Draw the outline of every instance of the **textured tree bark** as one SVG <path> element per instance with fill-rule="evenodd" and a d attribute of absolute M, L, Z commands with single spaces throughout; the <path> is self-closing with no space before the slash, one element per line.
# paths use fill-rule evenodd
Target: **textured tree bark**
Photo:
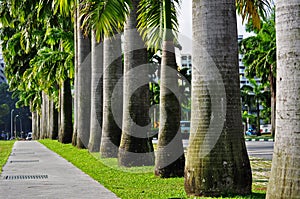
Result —
<path fill-rule="evenodd" d="M 124 33 L 124 77 L 123 108 L 123 121 L 122 134 L 118 157 L 119 165 L 128 167 L 135 166 L 154 165 L 154 152 L 150 150 L 153 149 L 151 139 L 147 138 L 150 131 L 150 125 L 149 110 L 150 106 L 149 95 L 149 84 L 141 85 L 141 81 L 148 78 L 148 73 L 142 72 L 138 73 L 134 72 L 130 73 L 130 70 L 134 69 L 148 62 L 148 54 L 144 43 L 141 37 L 137 31 L 137 15 L 139 0 L 132 0 L 132 8 L 126 23 Z M 138 90 L 134 89 L 138 84 Z"/>
<path fill-rule="evenodd" d="M 106 158 L 118 157 L 118 150 L 120 143 L 121 135 L 121 131 L 122 125 L 118 126 L 116 122 L 114 117 L 122 117 L 122 92 L 117 93 L 113 96 L 114 89 L 121 91 L 123 90 L 121 84 L 121 88 L 115 88 L 119 80 L 122 76 L 122 61 L 121 44 L 121 40 L 120 35 L 116 35 L 113 37 L 104 39 L 104 45 L 103 54 L 104 58 L 103 84 L 103 111 L 102 134 L 100 148 L 100 153 L 101 157 Z M 114 105 L 116 110 L 121 111 L 113 116 L 112 107 Z M 112 104 L 112 97 L 116 98 L 117 103 Z"/>
<path fill-rule="evenodd" d="M 102 107 L 103 101 L 103 44 L 101 44 L 97 42 L 95 36 L 95 34 L 92 30 L 92 44 L 91 51 L 92 55 L 91 60 L 91 66 L 92 70 L 91 75 L 91 115 L 90 132 L 90 136 L 88 148 L 90 152 L 99 152 L 100 150 L 100 146 L 102 130 L 102 125 L 103 105 Z"/>
<path fill-rule="evenodd" d="M 62 87 L 61 85 L 60 102 L 60 121 L 59 138 L 59 142 L 64 143 L 71 143 L 72 141 L 73 133 L 72 114 L 72 97 L 71 90 L 70 79 L 69 78 L 64 81 Z"/>
<path fill-rule="evenodd" d="M 271 130 L 271 134 L 274 138 L 275 137 L 275 133 L 276 119 L 276 77 L 274 77 L 275 72 L 273 70 L 271 65 L 270 76 L 270 83 L 271 99 L 271 123 L 272 127 Z"/>
<path fill-rule="evenodd" d="M 74 111 L 73 109 L 74 119 L 73 129 L 72 144 L 73 146 L 77 146 L 77 126 L 78 116 L 77 112 L 78 108 L 77 103 L 78 94 L 77 90 L 78 92 L 77 86 L 78 88 L 78 32 L 80 32 L 77 25 L 78 18 L 78 14 L 77 13 L 78 9 L 75 9 L 74 10 L 74 71 L 74 94 L 74 107 L 73 105 Z M 74 3 L 75 8 L 79 5 L 78 4 L 79 0 L 75 0 Z"/>
<path fill-rule="evenodd" d="M 34 140 L 35 140 L 39 139 L 38 124 L 38 115 L 36 111 L 35 111 L 33 112 L 32 113 L 32 135 Z"/>
<path fill-rule="evenodd" d="M 40 139 L 43 139 L 48 138 L 48 125 L 49 111 L 48 113 L 49 107 L 48 109 L 49 102 L 48 104 L 49 100 L 48 97 L 43 91 L 42 93 L 42 99 L 41 116 L 41 127 L 40 131 L 41 131 L 40 135 Z"/>
<path fill-rule="evenodd" d="M 49 104 L 49 138 L 53 140 L 58 139 L 58 112 L 52 99 L 51 101 L 50 99 Z"/>
<path fill-rule="evenodd" d="M 238 56 L 235 1 L 233 0 L 220 0 L 216 1 L 202 0 L 193 0 L 193 49 L 192 90 L 192 100 L 191 131 L 185 169 L 185 189 L 188 195 L 203 196 L 215 196 L 231 194 L 245 195 L 251 193 L 252 178 L 250 164 L 246 149 L 243 133 L 240 98 L 239 79 Z"/>
<path fill-rule="evenodd" d="M 171 14 L 171 0 L 163 0 L 164 26 L 164 33 L 163 38 L 161 71 L 160 94 L 160 122 L 155 166 L 155 175 L 165 178 L 174 177 L 179 177 L 184 175 L 184 166 L 185 162 L 184 153 L 180 129 L 180 124 L 181 112 L 180 103 L 175 93 L 179 93 L 176 58 L 175 59 L 174 36 L 171 30 L 172 29 Z"/>
<path fill-rule="evenodd" d="M 78 16 L 77 24 L 78 52 L 78 58 L 77 89 L 77 100 L 77 125 L 76 123 L 77 131 L 77 148 L 87 148 L 89 140 L 90 132 L 90 121 L 91 99 L 91 63 L 90 54 L 91 50 L 90 39 L 84 36 L 80 28 L 81 23 Z"/>
<path fill-rule="evenodd" d="M 288 1 L 276 1 L 276 20 L 277 58 L 277 76 L 276 109 L 276 114 L 275 141 L 271 173 L 268 185 L 267 195 L 266 198 L 271 199 L 299 198 L 300 196 L 300 143 L 300 60 L 300 4 L 299 0 L 290 0 Z"/>
<path fill-rule="evenodd" d="M 161 70 L 160 95 L 160 122 L 159 129 L 157 150 L 155 164 L 155 175 L 165 178 L 174 177 L 178 177 L 183 176 L 184 172 L 184 167 L 185 161 L 181 135 L 180 130 L 180 125 L 181 111 L 180 104 L 175 93 L 178 93 L 178 80 L 177 76 L 170 72 L 170 70 L 175 71 L 177 70 L 177 66 L 175 58 L 175 53 L 174 45 L 173 41 L 163 41 L 163 48 Z M 169 90 L 171 86 L 173 89 Z"/>
<path fill-rule="evenodd" d="M 37 111 L 36 117 L 37 115 L 36 123 L 37 121 L 37 129 L 36 133 L 37 131 L 36 138 L 37 139 L 41 139 L 41 124 L 40 126 L 41 122 L 40 124 L 41 120 L 41 116 Z"/>

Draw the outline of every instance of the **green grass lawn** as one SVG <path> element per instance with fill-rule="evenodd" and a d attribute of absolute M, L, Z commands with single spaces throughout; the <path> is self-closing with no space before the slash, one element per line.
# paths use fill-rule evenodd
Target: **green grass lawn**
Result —
<path fill-rule="evenodd" d="M 94 155 L 90 154 L 87 150 L 78 149 L 70 144 L 62 144 L 56 141 L 46 140 L 41 140 L 40 142 L 69 161 L 74 165 L 116 194 L 119 198 L 125 199 L 140 198 L 144 199 L 173 198 L 188 198 L 184 190 L 184 178 L 161 179 L 153 175 L 153 167 L 142 167 L 122 170 L 118 168 L 116 159 L 106 159 L 104 164 Z M 265 198 L 266 186 L 266 180 L 260 180 L 259 176 L 255 182 L 255 176 L 254 175 L 253 192 L 252 196 L 241 197 L 232 197 L 235 198 L 239 198 L 244 199 L 249 198 Z M 250 162 L 255 162 L 254 166 L 259 167 L 269 167 L 268 162 L 261 161 L 257 161 L 257 158 Z M 109 164 L 111 166 L 105 166 Z"/>
<path fill-rule="evenodd" d="M 252 136 L 245 136 L 246 140 L 247 138 L 250 139 L 275 139 L 270 135 L 272 134 L 263 134 L 259 136 L 254 135 Z"/>
<path fill-rule="evenodd" d="M 13 140 L 11 141 L 0 141 L 0 175 L 2 172 L 2 168 L 5 164 L 12 150 L 13 145 L 15 141 Z"/>

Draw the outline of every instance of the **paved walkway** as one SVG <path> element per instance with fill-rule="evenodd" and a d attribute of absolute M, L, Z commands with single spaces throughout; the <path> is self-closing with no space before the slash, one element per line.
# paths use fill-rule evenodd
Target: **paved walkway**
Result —
<path fill-rule="evenodd" d="M 38 142 L 34 141 L 19 141 L 14 144 L 12 152 L 6 164 L 3 168 L 3 171 L 0 177 L 0 199 L 35 199 L 39 198 L 56 199 L 92 199 L 96 198 L 103 199 L 110 199 L 117 198 L 116 195 L 111 192 L 67 161 Z"/>

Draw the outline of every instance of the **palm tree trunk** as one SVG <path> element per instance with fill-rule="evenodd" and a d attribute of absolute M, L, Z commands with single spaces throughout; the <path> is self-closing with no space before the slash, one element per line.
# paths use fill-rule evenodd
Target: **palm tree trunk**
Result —
<path fill-rule="evenodd" d="M 137 30 L 137 15 L 139 0 L 132 0 L 132 8 L 126 23 L 124 33 L 124 71 L 123 114 L 123 121 L 122 134 L 118 157 L 119 165 L 128 167 L 135 166 L 154 165 L 154 153 L 151 149 L 152 141 L 147 137 L 150 130 L 149 110 L 150 106 L 149 95 L 149 84 L 141 85 L 142 80 L 148 79 L 148 73 L 139 70 L 139 74 L 132 72 L 130 74 L 130 70 L 134 69 L 148 62 L 148 55 L 143 41 Z M 136 85 L 140 87 L 136 91 L 135 89 Z"/>
<path fill-rule="evenodd" d="M 275 133 L 276 119 L 276 77 L 274 77 L 275 72 L 272 70 L 273 66 L 271 66 L 270 75 L 270 83 L 271 99 L 271 126 L 272 124 L 271 130 L 271 134 L 273 138 L 275 137 Z"/>
<path fill-rule="evenodd" d="M 77 39 L 78 45 L 78 58 L 77 89 L 77 104 L 77 144 L 77 148 L 87 148 L 89 140 L 90 132 L 90 121 L 91 99 L 91 69 L 90 50 L 91 52 L 90 39 L 86 37 L 85 38 L 80 29 L 81 24 L 79 18 L 77 19 L 78 41 Z"/>
<path fill-rule="evenodd" d="M 48 126 L 48 107 L 47 109 L 48 103 L 48 97 L 45 93 L 44 91 L 42 94 L 42 100 L 41 117 L 41 128 L 40 139 L 44 139 L 47 138 Z"/>
<path fill-rule="evenodd" d="M 203 0 L 193 0 L 193 41 L 192 100 L 191 131 L 185 169 L 185 189 L 188 195 L 205 196 L 215 196 L 231 194 L 247 195 L 251 193 L 252 178 L 250 164 L 246 149 L 243 133 L 240 98 L 238 58 L 235 0 L 221 0 L 217 1 Z"/>
<path fill-rule="evenodd" d="M 41 139 L 41 116 L 37 111 L 36 117 L 37 115 L 36 123 L 37 121 L 37 132 L 36 130 L 37 133 L 36 135 L 36 139 Z"/>
<path fill-rule="evenodd" d="M 103 106 L 102 108 L 103 100 L 103 75 L 102 77 L 103 71 L 103 44 L 99 44 L 96 40 L 94 31 L 92 31 L 92 37 L 91 41 L 92 41 L 91 51 L 92 55 L 91 60 L 92 58 L 91 64 L 92 70 L 91 77 L 92 75 L 91 82 L 91 115 L 90 132 L 90 136 L 88 148 L 90 152 L 99 152 L 100 148 L 101 137 L 102 129 L 101 130 L 102 124 L 102 118 Z"/>
<path fill-rule="evenodd" d="M 104 45 L 103 54 L 104 58 L 103 63 L 104 67 L 103 80 L 103 112 L 102 133 L 100 149 L 100 153 L 101 157 L 106 158 L 118 157 L 118 150 L 120 143 L 122 128 L 121 124 L 117 124 L 115 119 L 122 122 L 122 92 L 117 93 L 114 97 L 116 103 L 112 104 L 112 97 L 114 89 L 121 91 L 123 90 L 121 84 L 119 84 L 120 89 L 116 87 L 117 83 L 122 76 L 122 61 L 121 44 L 121 40 L 120 35 L 115 35 L 113 38 L 104 38 Z M 120 112 L 114 115 L 112 111 L 113 108 Z M 117 116 L 118 118 L 113 118 Z"/>
<path fill-rule="evenodd" d="M 276 1 L 276 22 L 277 56 L 277 69 L 276 116 L 276 130 L 274 150 L 271 170 L 266 199 L 282 199 L 299 198 L 300 194 L 300 163 L 299 159 L 300 155 L 299 151 L 300 145 L 300 76 L 300 63 L 299 59 L 300 53 L 300 4 L 299 0 L 291 0 L 287 1 Z"/>
<path fill-rule="evenodd" d="M 60 90 L 61 90 L 60 95 L 60 123 L 59 138 L 59 142 L 64 143 L 71 143 L 72 141 L 73 134 L 72 115 L 72 100 L 71 89 L 70 80 L 68 77 L 63 83 Z"/>
<path fill-rule="evenodd" d="M 77 126 L 78 116 L 77 112 L 78 107 L 77 105 L 78 91 L 77 86 L 78 88 L 78 36 L 77 38 L 79 30 L 77 24 L 78 17 L 77 15 L 78 9 L 76 9 L 78 5 L 79 0 L 75 0 L 74 3 L 75 4 L 74 7 L 75 7 L 74 12 L 74 68 L 75 72 L 74 77 L 74 101 L 74 110 L 73 112 L 74 116 L 73 133 L 72 140 L 72 144 L 73 146 L 77 146 Z"/>
<path fill-rule="evenodd" d="M 32 133 L 33 133 L 32 135 L 34 140 L 35 140 L 39 139 L 38 134 L 38 116 L 37 111 L 33 111 L 32 114 Z"/>
<path fill-rule="evenodd" d="M 49 103 L 49 138 L 53 140 L 57 139 L 58 135 L 58 112 L 56 108 L 53 100 L 50 100 Z"/>
<path fill-rule="evenodd" d="M 177 71 L 177 67 L 175 55 L 174 42 L 173 44 L 174 37 L 171 31 L 172 27 L 171 18 L 171 0 L 163 0 L 164 20 L 164 38 L 162 52 L 161 77 L 160 88 L 160 122 L 155 167 L 155 175 L 165 178 L 172 177 L 179 177 L 184 175 L 184 167 L 185 161 L 182 140 L 180 130 L 180 125 L 181 111 L 180 104 L 175 94 L 179 91 L 177 74 L 171 72 Z"/>
<path fill-rule="evenodd" d="M 261 134 L 260 129 L 260 106 L 259 99 L 261 98 L 257 97 L 256 98 L 255 100 L 256 104 L 256 110 L 257 114 L 256 123 L 256 131 L 258 136 L 262 135 Z M 260 95 L 259 93 L 258 95 Z"/>

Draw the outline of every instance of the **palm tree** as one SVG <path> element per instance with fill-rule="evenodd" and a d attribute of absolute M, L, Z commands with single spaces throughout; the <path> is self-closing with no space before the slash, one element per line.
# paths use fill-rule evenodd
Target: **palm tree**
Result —
<path fill-rule="evenodd" d="M 90 134 L 90 138 L 88 147 L 89 151 L 94 152 L 99 152 L 100 148 L 101 138 L 102 128 L 101 130 L 102 124 L 102 118 L 103 106 L 102 108 L 103 100 L 103 76 L 102 78 L 103 70 L 103 44 L 98 43 L 96 40 L 95 32 L 93 30 L 91 36 L 92 34 L 91 40 L 92 44 L 91 49 L 92 56 L 91 57 L 91 77 L 92 75 L 91 82 L 91 113 Z"/>
<path fill-rule="evenodd" d="M 47 1 L 43 2 L 39 1 L 27 3 L 23 1 L 14 1 L 10 5 L 15 13 L 12 14 L 12 22 L 9 24 L 5 23 L 5 26 L 10 27 L 14 24 L 16 28 L 13 29 L 18 33 L 12 36 L 12 40 L 8 42 L 12 45 L 12 49 L 18 48 L 17 45 L 22 46 L 18 50 L 18 54 L 19 58 L 15 57 L 20 64 L 10 63 L 19 67 L 18 74 L 12 81 L 13 85 L 12 89 L 18 89 L 21 97 L 20 98 L 19 104 L 31 105 L 31 110 L 36 111 L 41 104 L 41 92 L 44 91 L 53 100 L 57 99 L 58 83 L 55 81 L 62 77 L 57 70 L 57 65 L 50 61 L 53 56 L 58 54 L 65 55 L 64 53 L 55 51 L 54 48 L 59 46 L 53 43 L 56 34 L 52 35 L 51 42 L 49 42 L 47 33 L 52 27 L 57 27 L 61 24 L 56 22 L 64 21 L 60 15 L 52 15 L 52 4 Z M 56 117 L 42 115 L 41 118 L 45 118 L 45 122 L 41 123 L 46 125 L 40 137 L 50 137 L 49 133 L 53 132 L 54 133 L 53 137 L 56 137 L 57 130 L 53 130 L 57 124 Z M 9 73 L 11 74 L 16 73 L 16 70 L 11 68 Z M 70 68 L 66 66 L 59 68 L 59 71 L 65 71 L 61 68 Z M 14 56 L 15 52 L 12 51 L 8 57 Z M 51 28 L 44 25 L 50 22 L 51 24 Z M 18 77 L 18 86 L 14 85 Z M 48 105 L 44 110 L 51 110 Z M 51 111 L 42 111 L 46 113 Z M 51 44 L 52 48 L 48 48 Z M 52 126 L 46 124 L 53 124 Z M 67 57 L 63 56 L 62 59 Z M 55 119 L 53 122 L 52 118 Z"/>
<path fill-rule="evenodd" d="M 124 28 L 124 74 L 123 111 L 123 121 L 122 134 L 118 157 L 119 165 L 128 167 L 133 166 L 141 166 L 154 164 L 154 155 L 151 139 L 147 138 L 150 131 L 149 107 L 150 104 L 149 99 L 149 84 L 140 85 L 142 80 L 148 79 L 148 73 L 139 70 L 139 74 L 130 71 L 148 62 L 148 57 L 147 50 L 143 41 L 142 38 L 137 31 L 137 11 L 140 0 L 132 0 L 132 5 L 131 10 Z M 140 86 L 136 91 L 135 88 L 137 85 Z"/>
<path fill-rule="evenodd" d="M 97 41 L 99 42 L 101 38 L 104 38 L 103 51 L 103 93 L 103 110 L 102 133 L 100 151 L 101 157 L 117 157 L 121 136 L 121 125 L 118 126 L 114 118 L 112 111 L 112 106 L 118 106 L 118 110 L 122 110 L 122 95 L 118 96 L 117 97 L 120 103 L 112 105 L 112 95 L 117 83 L 122 76 L 122 59 L 120 35 L 112 37 L 112 35 L 121 31 L 129 9 L 129 0 L 120 1 L 118 0 L 103 0 L 97 2 L 89 1 L 85 1 L 81 10 L 83 18 L 83 27 L 86 32 L 95 31 Z"/>
<path fill-rule="evenodd" d="M 116 116 L 122 118 L 122 112 L 114 115 L 112 109 L 115 108 L 115 110 L 122 111 L 122 92 L 117 93 L 114 97 L 117 103 L 112 103 L 113 90 L 117 90 L 122 91 L 122 84 L 118 84 L 119 88 L 116 87 L 118 82 L 122 76 L 122 67 L 121 44 L 121 38 L 119 34 L 113 38 L 104 38 L 104 50 L 103 48 L 104 55 L 104 59 L 103 66 L 104 64 L 103 79 L 103 112 L 102 131 L 102 135 L 100 149 L 100 154 L 102 158 L 118 157 L 118 150 L 120 143 L 122 131 L 122 125 L 118 125 L 114 117 Z"/>
<path fill-rule="evenodd" d="M 49 123 L 48 121 L 49 128 L 48 126 L 49 130 L 48 130 L 49 132 L 49 138 L 53 140 L 57 139 L 58 137 L 58 110 L 56 108 L 54 100 L 50 100 L 49 105 Z"/>
<path fill-rule="evenodd" d="M 300 102 L 299 98 L 300 94 L 300 66 L 299 62 L 300 46 L 300 2 L 296 0 L 292 0 L 290 1 L 276 1 L 276 27 L 277 49 L 277 69 L 276 116 L 276 129 L 274 150 L 272 164 L 271 173 L 268 186 L 266 199 L 289 198 L 299 198 L 300 194 L 299 180 L 300 178 L 300 163 L 299 159 L 300 137 L 300 124 L 299 120 L 300 110 Z"/>
<path fill-rule="evenodd" d="M 192 85 L 192 101 L 191 130 L 185 168 L 185 189 L 188 195 L 205 196 L 214 196 L 230 194 L 238 194 L 243 195 L 251 193 L 252 178 L 250 164 L 242 132 L 241 108 L 240 99 L 237 38 L 235 0 L 228 1 L 222 0 L 217 1 L 201 0 L 193 0 L 193 54 Z"/>
<path fill-rule="evenodd" d="M 91 43 L 88 35 L 84 35 L 81 29 L 82 22 L 80 17 L 77 17 L 77 37 L 78 47 L 77 51 L 78 55 L 77 70 L 77 77 L 76 97 L 77 114 L 76 121 L 77 140 L 76 142 L 78 148 L 84 148 L 88 147 L 89 138 L 90 134 L 90 127 L 91 93 L 91 59 L 90 55 L 91 49 Z M 78 8 L 77 14 L 80 13 L 78 5 L 77 10 Z M 79 0 L 77 6 L 81 1 Z"/>
<path fill-rule="evenodd" d="M 59 103 L 60 101 L 60 125 L 58 140 L 62 143 L 70 143 L 72 142 L 73 132 L 72 113 L 72 103 L 71 87 L 70 78 L 67 78 L 67 79 L 63 81 L 62 86 L 61 84 Z"/>
<path fill-rule="evenodd" d="M 74 21 L 74 87 L 77 88 L 78 84 L 78 42 L 77 40 L 78 36 L 78 32 L 79 32 L 77 27 L 78 15 L 80 15 L 76 12 L 78 11 L 77 6 L 78 1 L 76 0 L 74 2 L 74 7 L 75 7 L 73 11 Z M 72 140 L 72 144 L 73 146 L 77 146 L 77 123 L 78 119 L 77 102 L 77 95 L 78 97 L 77 89 L 75 89 L 74 92 L 74 112 L 73 110 L 74 118 L 73 131 Z"/>
<path fill-rule="evenodd" d="M 38 115 L 37 111 L 31 111 L 32 115 L 32 139 L 36 140 L 39 139 L 39 113 Z"/>
<path fill-rule="evenodd" d="M 179 128 L 180 126 L 181 111 L 180 104 L 177 98 L 176 94 L 178 90 L 178 79 L 174 74 L 170 74 L 169 67 L 175 71 L 177 70 L 176 58 L 175 57 L 174 36 L 172 32 L 173 27 L 172 22 L 172 4 L 171 0 L 163 0 L 163 6 L 164 30 L 163 34 L 162 53 L 161 75 L 160 90 L 160 121 L 158 141 L 157 152 L 155 167 L 155 174 L 164 177 L 172 177 L 183 176 L 185 160 L 183 150 L 182 140 Z"/>
<path fill-rule="evenodd" d="M 43 139 L 48 138 L 48 134 L 47 136 L 48 130 L 48 126 L 49 110 L 49 98 L 45 92 L 43 92 L 42 95 L 42 100 L 41 117 L 41 134 L 40 139 Z"/>
<path fill-rule="evenodd" d="M 176 9 L 175 4 L 179 5 L 180 1 L 162 0 L 164 1 L 142 0 L 140 4 L 141 6 L 139 20 L 139 28 L 149 48 L 159 49 L 162 48 L 161 80 L 160 81 L 160 121 L 158 143 L 158 148 L 156 156 L 155 169 L 155 174 L 162 177 L 170 177 L 183 176 L 184 164 L 184 156 L 181 135 L 179 132 L 180 120 L 180 104 L 176 96 L 178 92 L 177 66 L 175 56 L 174 41 L 177 45 L 176 32 L 178 26 Z"/>

